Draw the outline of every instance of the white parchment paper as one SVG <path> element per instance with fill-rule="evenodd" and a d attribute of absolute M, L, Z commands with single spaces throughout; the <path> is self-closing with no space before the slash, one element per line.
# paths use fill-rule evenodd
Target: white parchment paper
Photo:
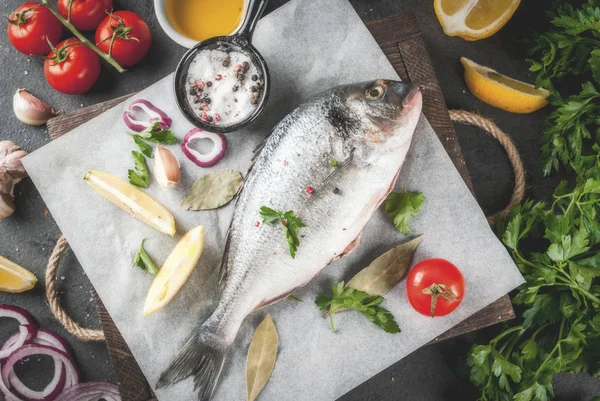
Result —
<path fill-rule="evenodd" d="M 397 186 L 424 192 L 427 198 L 422 211 L 412 223 L 411 235 L 425 234 L 414 261 L 432 257 L 446 258 L 459 266 L 465 275 L 467 290 L 463 304 L 448 317 L 432 319 L 415 313 L 407 302 L 403 283 L 387 294 L 384 306 L 392 311 L 402 328 L 401 334 L 389 335 L 355 312 L 343 312 L 336 317 L 338 334 L 333 334 L 313 302 L 317 295 L 329 293 L 331 285 L 342 279 L 348 279 L 377 256 L 405 239 L 380 209 L 365 228 L 363 243 L 354 253 L 329 266 L 307 286 L 296 293 L 304 302 L 283 301 L 251 315 L 244 323 L 225 367 L 215 400 L 245 400 L 245 358 L 252 333 L 267 312 L 271 314 L 279 332 L 280 346 L 276 367 L 259 400 L 333 400 L 426 343 L 519 285 L 523 280 L 503 246 L 492 233 L 479 206 L 463 182 L 428 122 L 422 117 Z M 84 170 L 99 169 L 126 178 L 127 169 L 134 165 L 130 153 L 135 147 L 122 120 L 124 103 L 28 156 L 23 163 L 152 386 L 163 369 L 210 310 L 215 296 L 215 270 L 219 263 L 233 206 L 229 205 L 217 211 L 185 212 L 179 205 L 191 183 L 210 170 L 199 168 L 186 159 L 177 145 L 173 147 L 182 165 L 182 181 L 175 190 L 163 191 L 153 182 L 147 192 L 173 211 L 179 234 L 174 238 L 156 232 L 113 206 L 83 182 Z M 278 121 L 302 101 L 320 91 L 339 84 L 383 78 L 399 78 L 347 0 L 294 0 L 261 20 L 253 40 L 267 61 L 274 81 L 268 107 L 257 122 L 244 132 L 228 135 L 229 153 L 215 168 L 234 168 L 246 173 L 254 147 Z M 130 264 L 142 238 L 147 236 L 146 247 L 158 264 L 164 260 L 183 233 L 201 223 L 206 227 L 206 246 L 201 262 L 177 297 L 164 310 L 150 317 L 142 317 L 142 305 L 153 277 Z M 170 75 L 136 96 L 153 102 L 173 118 L 173 130 L 181 139 L 192 127 L 177 110 Z M 160 401 L 195 401 L 191 380 L 156 393 Z"/>

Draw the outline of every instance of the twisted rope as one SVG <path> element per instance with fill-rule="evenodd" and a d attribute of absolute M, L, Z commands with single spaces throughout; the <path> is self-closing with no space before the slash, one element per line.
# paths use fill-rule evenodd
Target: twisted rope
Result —
<path fill-rule="evenodd" d="M 104 331 L 100 330 L 95 330 L 83 328 L 73 321 L 61 307 L 57 296 L 56 285 L 56 275 L 62 253 L 67 245 L 67 241 L 63 234 L 58 240 L 52 252 L 47 266 L 45 279 L 46 287 L 46 297 L 53 315 L 58 319 L 68 332 L 83 341 L 105 341 Z"/>
<path fill-rule="evenodd" d="M 504 132 L 493 122 L 477 114 L 461 110 L 449 110 L 451 120 L 455 122 L 467 124 L 480 127 L 488 134 L 498 141 L 504 148 L 512 165 L 515 179 L 512 195 L 509 204 L 499 214 L 503 216 L 507 216 L 511 209 L 523 200 L 525 189 L 525 172 L 522 160 L 516 147 L 509 136 Z M 494 216 L 487 217 L 489 223 L 493 224 L 495 220 Z"/>

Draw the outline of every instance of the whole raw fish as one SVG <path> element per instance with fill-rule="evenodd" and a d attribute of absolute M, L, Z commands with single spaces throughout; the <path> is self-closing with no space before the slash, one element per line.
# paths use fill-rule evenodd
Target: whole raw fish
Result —
<path fill-rule="evenodd" d="M 422 100 L 421 92 L 413 85 L 395 81 L 377 80 L 376 81 L 336 87 L 323 93 L 301 105 L 278 124 L 264 143 L 247 178 L 236 205 L 225 248 L 222 266 L 222 293 L 215 311 L 200 327 L 160 377 L 158 387 L 169 385 L 193 376 L 200 401 L 208 401 L 214 392 L 229 349 L 233 343 L 242 322 L 248 314 L 285 297 L 296 289 L 306 284 L 328 264 L 353 250 L 359 244 L 362 230 L 374 212 L 393 188 L 404 160 L 420 115 Z M 261 219 L 259 212 L 262 206 L 284 211 L 292 210 L 307 226 L 299 230 L 300 243 L 294 259 L 290 255 L 281 224 L 257 224 Z"/>

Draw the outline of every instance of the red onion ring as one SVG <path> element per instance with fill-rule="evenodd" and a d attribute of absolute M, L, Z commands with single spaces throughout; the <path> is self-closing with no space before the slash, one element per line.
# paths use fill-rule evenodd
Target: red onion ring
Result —
<path fill-rule="evenodd" d="M 130 129 L 136 132 L 140 132 L 153 125 L 154 123 L 159 122 L 160 129 L 165 130 L 171 127 L 172 121 L 164 112 L 147 101 L 142 99 L 138 99 L 131 103 L 126 111 L 124 112 L 123 117 L 126 124 Z M 147 121 L 136 120 L 132 115 L 133 109 L 138 109 L 144 112 L 149 118 Z"/>
<path fill-rule="evenodd" d="M 105 382 L 88 382 L 79 384 L 68 389 L 62 393 L 54 401 L 98 401 L 102 399 L 109 401 L 121 401 L 121 398 L 119 390 L 117 386 L 111 383 Z"/>
<path fill-rule="evenodd" d="M 11 354 L 2 368 L 1 373 L 1 378 L 3 391 L 8 391 L 7 399 L 15 395 L 7 388 L 6 384 L 10 382 L 10 373 L 14 371 L 14 365 L 21 359 L 35 355 L 47 355 L 51 357 L 56 361 L 62 362 L 64 369 L 60 369 L 64 372 L 59 375 L 59 379 L 55 381 L 59 369 L 55 370 L 55 376 L 51 383 L 56 387 L 48 386 L 41 392 L 36 392 L 32 391 L 25 386 L 22 388 L 15 388 L 15 393 L 23 393 L 23 395 L 32 395 L 31 400 L 36 400 L 51 401 L 62 391 L 68 382 L 74 385 L 79 383 L 79 373 L 72 358 L 66 353 L 52 347 L 43 345 L 30 344 L 23 346 Z M 42 395 L 43 394 L 42 398 L 36 398 Z"/>
<path fill-rule="evenodd" d="M 14 319 L 18 321 L 20 325 L 19 328 L 19 335 L 15 342 L 6 348 L 0 349 L 0 363 L 3 363 L 10 354 L 25 344 L 30 344 L 35 338 L 38 328 L 33 317 L 25 310 L 14 305 L 0 304 L 0 318 L 5 317 Z"/>
<path fill-rule="evenodd" d="M 197 128 L 195 128 L 188 132 L 184 138 L 183 142 L 181 145 L 182 150 L 186 157 L 196 164 L 197 166 L 206 168 L 214 166 L 217 162 L 223 158 L 227 150 L 227 142 L 225 136 L 221 134 L 207 132 Z M 214 144 L 214 146 L 209 153 L 203 154 L 190 147 L 190 141 L 197 139 L 204 139 L 202 138 L 210 139 Z"/>
<path fill-rule="evenodd" d="M 43 391 L 39 392 L 28 389 L 26 385 L 22 383 L 14 371 L 9 373 L 8 386 L 13 389 L 14 393 L 25 400 L 41 400 L 49 398 L 46 394 L 52 389 L 52 386 L 59 387 L 55 382 L 56 377 L 62 380 L 62 388 L 59 389 L 59 392 L 74 385 L 71 379 L 66 380 L 64 365 L 60 360 L 54 359 L 54 363 L 55 375 L 53 379 L 46 387 Z M 34 344 L 50 346 L 71 356 L 67 342 L 57 334 L 47 329 L 39 329 L 36 337 L 33 342 Z M 6 341 L 2 348 L 3 349 L 15 342 L 19 334 L 15 334 Z M 55 397 L 58 393 L 54 394 Z"/>

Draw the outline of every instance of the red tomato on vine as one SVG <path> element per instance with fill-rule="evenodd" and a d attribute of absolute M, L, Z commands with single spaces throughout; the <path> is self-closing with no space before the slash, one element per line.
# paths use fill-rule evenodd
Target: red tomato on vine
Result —
<path fill-rule="evenodd" d="M 129 11 L 117 11 L 106 17 L 100 24 L 96 32 L 95 39 L 97 46 L 104 52 L 110 55 L 122 66 L 127 67 L 134 65 L 142 60 L 149 50 L 152 39 L 150 29 L 144 20 L 136 13 Z"/>
<path fill-rule="evenodd" d="M 78 39 L 71 38 L 62 42 L 53 49 L 48 55 L 44 63 L 44 74 L 48 82 L 52 87 L 60 92 L 73 95 L 87 92 L 94 84 L 97 80 L 99 76 L 101 68 L 100 63 L 100 57 L 92 50 L 80 42 Z"/>
<path fill-rule="evenodd" d="M 71 23 L 79 30 L 93 30 L 97 28 L 100 23 L 112 9 L 113 4 L 113 0 L 58 0 L 58 9 L 61 15 L 66 19 L 70 19 Z"/>
<path fill-rule="evenodd" d="M 51 50 L 49 42 L 55 44 L 60 41 L 62 35 L 63 29 L 61 22 L 56 18 L 48 8 L 37 2 L 26 2 L 15 10 L 9 17 L 8 30 L 8 38 L 15 49 L 25 54 L 32 55 L 45 55 Z"/>

